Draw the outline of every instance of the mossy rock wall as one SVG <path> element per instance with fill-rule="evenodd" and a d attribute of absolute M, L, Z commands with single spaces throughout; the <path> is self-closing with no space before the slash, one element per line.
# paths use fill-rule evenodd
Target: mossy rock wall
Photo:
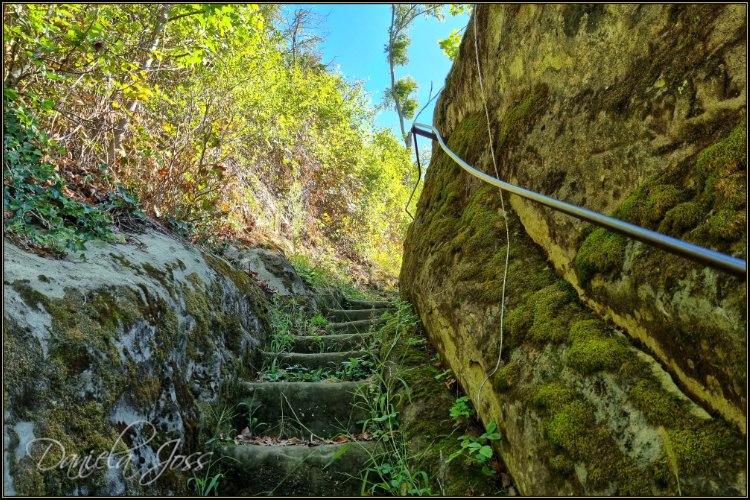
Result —
<path fill-rule="evenodd" d="M 264 341 L 269 331 L 265 297 L 247 275 L 232 268 L 226 262 L 165 235 L 148 233 L 136 236 L 141 245 L 120 245 L 90 242 L 84 263 L 72 255 L 66 260 L 50 260 L 4 242 L 4 316 L 3 327 L 6 494 L 35 495 L 101 494 L 114 495 L 185 493 L 188 473 L 167 469 L 149 484 L 176 446 L 168 444 L 158 457 L 156 452 L 163 444 L 180 439 L 175 455 L 199 452 L 209 406 L 219 407 L 221 395 L 231 391 L 233 383 L 252 371 L 258 344 Z M 133 469 L 104 467 L 77 478 L 78 468 L 69 473 L 68 467 L 42 471 L 36 465 L 49 441 L 32 444 L 30 457 L 25 446 L 37 438 L 55 439 L 63 445 L 67 457 L 95 452 L 91 466 L 102 451 L 124 452 L 153 437 L 152 441 L 132 452 Z M 41 464 L 42 468 L 54 466 L 63 457 L 55 445 Z M 126 427 L 140 420 L 152 423 L 153 429 L 145 425 L 117 440 Z M 110 460 L 113 467 L 125 454 Z M 143 481 L 145 472 L 156 467 Z"/>
<path fill-rule="evenodd" d="M 484 424 L 496 419 L 503 437 L 499 449 L 522 495 L 592 494 L 676 495 L 677 483 L 664 442 L 671 445 L 683 494 L 745 495 L 745 285 L 738 280 L 627 241 L 512 196 L 505 199 L 506 220 L 498 190 L 469 175 L 435 146 L 414 222 L 408 229 L 400 283 L 403 294 L 414 304 L 430 337 L 476 406 Z M 745 156 L 736 145 L 744 141 L 745 83 L 745 6 L 624 6 L 480 5 L 475 13 L 483 77 L 500 178 L 565 201 L 685 238 L 695 228 L 693 241 L 744 258 Z M 477 74 L 472 17 L 433 120 L 451 149 L 469 164 L 494 176 L 485 114 Z M 510 239 L 505 312 L 500 318 L 508 230 Z M 480 403 L 476 393 L 497 362 L 502 331 L 502 367 L 483 387 Z"/>
<path fill-rule="evenodd" d="M 455 398 L 445 384 L 445 380 L 435 379 L 441 372 L 433 365 L 434 361 L 428 353 L 428 340 L 421 326 L 410 326 L 402 329 L 400 335 L 392 322 L 383 329 L 383 343 L 381 347 L 381 358 L 384 362 L 386 383 L 392 384 L 394 408 L 398 412 L 399 430 L 410 443 L 409 452 L 410 461 L 409 465 L 413 474 L 423 471 L 428 476 L 431 490 L 449 496 L 467 496 L 470 491 L 475 496 L 494 496 L 497 492 L 497 486 L 493 485 L 478 467 L 467 461 L 465 455 L 448 462 L 451 454 L 461 449 L 459 436 L 463 435 L 463 429 L 456 426 L 449 414 Z"/>
<path fill-rule="evenodd" d="M 479 51 L 500 178 L 528 189 L 741 258 L 746 259 L 746 6 L 740 5 L 606 5 L 584 6 L 525 5 L 521 6 L 480 6 L 477 13 Z M 510 195 L 509 200 L 532 239 L 543 247 L 551 263 L 578 291 L 584 301 L 644 343 L 690 394 L 744 429 L 746 425 L 746 305 L 745 282 L 672 255 L 592 228 L 584 222 Z M 467 116 L 478 116 L 484 135 L 470 146 L 477 151 L 477 167 L 493 175 L 476 61 L 472 18 L 460 52 L 436 107 L 434 122 L 444 136 L 450 136 Z"/>

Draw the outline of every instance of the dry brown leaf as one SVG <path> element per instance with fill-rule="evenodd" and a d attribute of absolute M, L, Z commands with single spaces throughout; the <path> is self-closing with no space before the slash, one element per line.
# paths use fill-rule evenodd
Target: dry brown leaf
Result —
<path fill-rule="evenodd" d="M 500 475 L 502 482 L 503 487 L 505 488 L 511 485 L 511 479 L 509 475 L 501 471 Z"/>
<path fill-rule="evenodd" d="M 331 441 L 335 443 L 339 443 L 351 441 L 350 440 L 348 437 L 344 436 L 336 436 L 338 437 L 334 437 Z"/>

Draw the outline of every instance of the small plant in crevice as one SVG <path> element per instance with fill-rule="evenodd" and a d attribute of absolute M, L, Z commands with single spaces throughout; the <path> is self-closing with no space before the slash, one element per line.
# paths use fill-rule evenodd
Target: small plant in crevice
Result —
<path fill-rule="evenodd" d="M 253 416 L 262 405 L 255 406 L 253 405 L 254 399 L 250 404 L 243 402 L 238 403 L 238 407 L 244 406 L 247 410 L 247 428 L 251 437 L 255 435 L 260 431 L 261 427 L 267 426 L 267 424 L 263 422 L 259 422 L 257 417 Z"/>
<path fill-rule="evenodd" d="M 236 434 L 236 429 L 233 428 L 232 423 L 237 414 L 224 409 L 217 414 L 213 407 L 209 406 L 213 427 L 212 437 L 203 444 L 207 445 L 211 444 L 211 452 L 215 453 L 217 444 L 224 445 L 233 444 L 232 436 Z M 200 496 L 209 496 L 212 492 L 218 497 L 218 491 L 219 481 L 224 475 L 220 470 L 211 475 L 211 471 L 212 467 L 219 466 L 220 461 L 224 459 L 237 460 L 231 457 L 223 455 L 217 459 L 210 461 L 202 477 L 193 472 L 193 476 L 187 482 L 188 487 L 193 483 L 196 492 Z"/>
<path fill-rule="evenodd" d="M 329 322 L 328 320 L 324 318 L 322 314 L 319 311 L 317 314 L 312 317 L 310 321 L 313 325 L 320 326 L 326 326 Z"/>
<path fill-rule="evenodd" d="M 481 465 L 483 473 L 488 476 L 494 475 L 497 472 L 486 465 L 493 455 L 493 450 L 491 446 L 487 444 L 487 441 L 494 441 L 499 440 L 503 437 L 497 432 L 497 423 L 493 420 L 488 426 L 485 433 L 478 437 L 464 435 L 458 438 L 461 443 L 461 448 L 450 456 L 447 463 L 467 452 L 467 459 L 468 463 Z"/>
<path fill-rule="evenodd" d="M 450 414 L 458 426 L 468 426 L 476 412 L 470 407 L 468 402 L 469 398 L 468 395 L 455 400 L 450 410 Z"/>

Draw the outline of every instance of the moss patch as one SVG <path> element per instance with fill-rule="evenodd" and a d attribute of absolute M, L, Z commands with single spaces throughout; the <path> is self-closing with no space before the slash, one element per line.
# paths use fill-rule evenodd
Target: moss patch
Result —
<path fill-rule="evenodd" d="M 625 249 L 628 241 L 626 237 L 611 232 L 603 228 L 598 228 L 586 239 L 576 255 L 575 264 L 579 279 L 584 286 L 597 274 L 606 274 L 621 269 L 624 262 Z"/>
<path fill-rule="evenodd" d="M 194 325 L 191 332 L 181 328 L 178 314 L 166 300 L 144 284 L 134 289 L 112 286 L 89 291 L 67 288 L 63 298 L 49 298 L 30 287 L 28 281 L 9 283 L 29 306 L 50 314 L 51 320 L 46 357 L 42 355 L 42 344 L 29 330 L 21 328 L 13 318 L 4 317 L 5 390 L 4 401 L 13 421 L 34 421 L 34 436 L 57 439 L 64 445 L 66 452 L 86 456 L 92 449 L 98 452 L 110 450 L 121 430 L 106 420 L 116 401 L 122 400 L 143 414 L 153 415 L 165 390 L 174 389 L 185 434 L 177 436 L 161 428 L 157 441 L 161 443 L 177 437 L 182 438 L 183 451 L 196 449 L 201 417 L 189 388 L 194 380 L 185 380 L 174 359 L 183 360 L 185 354 L 200 362 L 200 356 L 226 347 L 235 353 L 235 358 L 223 360 L 223 371 L 242 372 L 250 360 L 250 350 L 240 350 L 247 331 L 246 318 L 222 310 L 226 292 L 220 282 L 203 283 L 197 274 L 188 276 L 188 284 L 174 281 L 172 266 L 163 272 L 146 263 L 138 272 L 162 285 L 171 298 L 183 298 Z M 104 484 L 103 474 L 98 472 L 85 481 L 67 479 L 67 470 L 57 469 L 39 474 L 29 456 L 11 463 L 11 471 L 17 491 L 22 494 L 66 495 L 78 486 L 92 492 L 100 491 Z M 159 484 L 175 492 L 184 491 L 186 478 L 173 474 Z M 52 463 L 58 458 L 51 452 L 45 460 Z M 248 300 L 260 302 L 263 298 L 253 294 Z M 266 328 L 262 316 L 259 327 Z M 244 286 L 252 292 L 252 284 Z"/>
<path fill-rule="evenodd" d="M 627 340 L 622 336 L 610 337 L 614 332 L 599 320 L 585 320 L 577 323 L 571 328 L 569 336 L 571 341 L 571 346 L 567 355 L 567 364 L 581 373 L 590 374 L 602 370 L 617 370 L 629 354 Z"/>

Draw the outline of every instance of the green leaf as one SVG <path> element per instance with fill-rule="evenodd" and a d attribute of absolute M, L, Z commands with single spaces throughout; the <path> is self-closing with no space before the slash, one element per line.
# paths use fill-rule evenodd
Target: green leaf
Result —
<path fill-rule="evenodd" d="M 482 446 L 479 451 L 480 454 L 487 458 L 491 458 L 493 454 L 493 451 L 491 447 L 487 446 Z"/>
<path fill-rule="evenodd" d="M 356 443 L 350 443 L 338 451 L 324 467 L 323 469 L 325 469 L 329 466 L 347 451 L 350 447 L 354 445 Z"/>

